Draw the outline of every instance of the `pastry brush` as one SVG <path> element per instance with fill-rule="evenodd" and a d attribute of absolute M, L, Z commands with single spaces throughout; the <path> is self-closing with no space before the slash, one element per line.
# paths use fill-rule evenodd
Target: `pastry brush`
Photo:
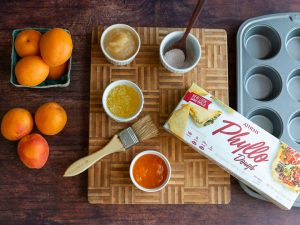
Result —
<path fill-rule="evenodd" d="M 146 115 L 131 126 L 123 130 L 118 134 L 114 135 L 108 144 L 103 148 L 95 152 L 76 161 L 68 167 L 65 172 L 64 177 L 69 177 L 77 175 L 81 173 L 86 170 L 94 164 L 99 160 L 109 154 L 117 152 L 124 152 L 132 147 L 138 143 L 156 136 L 158 135 L 159 131 L 153 122 L 150 116 Z"/>

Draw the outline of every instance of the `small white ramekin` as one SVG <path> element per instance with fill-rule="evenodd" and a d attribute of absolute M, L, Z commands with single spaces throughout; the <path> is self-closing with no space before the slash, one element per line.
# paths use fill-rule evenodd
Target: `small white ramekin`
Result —
<path fill-rule="evenodd" d="M 139 52 L 141 43 L 139 35 L 135 29 L 125 24 L 115 24 L 106 28 L 104 32 L 102 33 L 100 41 L 100 46 L 104 55 L 109 62 L 115 65 L 126 65 L 131 63 Z M 111 57 L 106 51 L 104 47 L 104 41 L 106 36 L 108 32 L 117 28 L 124 28 L 130 30 L 136 37 L 138 41 L 138 46 L 135 53 L 129 58 L 124 60 L 118 60 Z"/>
<path fill-rule="evenodd" d="M 165 187 L 168 183 L 171 177 L 171 166 L 167 158 L 161 153 L 157 151 L 151 150 L 146 150 L 136 155 L 132 161 L 130 165 L 130 177 L 133 184 L 139 189 L 145 192 L 155 192 L 159 191 Z M 167 167 L 168 171 L 167 177 L 162 185 L 156 188 L 150 189 L 145 188 L 141 186 L 135 181 L 133 173 L 133 168 L 135 164 L 135 162 L 142 156 L 147 154 L 152 154 L 157 156 L 161 158 L 165 163 Z"/>
<path fill-rule="evenodd" d="M 198 40 L 195 36 L 190 33 L 186 39 L 187 57 L 185 65 L 181 68 L 177 68 L 170 65 L 165 61 L 164 56 L 165 53 L 168 48 L 182 37 L 184 33 L 183 31 L 176 31 L 170 33 L 166 36 L 165 36 L 160 45 L 159 56 L 160 54 L 160 60 L 162 64 L 168 71 L 181 74 L 186 73 L 192 70 L 199 62 L 201 58 L 201 46 Z"/>
<path fill-rule="evenodd" d="M 141 89 L 134 83 L 128 80 L 118 80 L 109 84 L 104 91 L 104 92 L 102 96 L 102 103 L 104 110 L 109 117 L 118 122 L 128 122 L 134 119 L 141 113 L 144 103 L 144 97 Z M 107 105 L 107 99 L 109 92 L 115 87 L 119 85 L 127 85 L 135 89 L 137 92 L 140 98 L 140 104 L 138 109 L 136 113 L 130 117 L 128 118 L 123 118 L 116 116 L 110 112 L 110 111 Z"/>

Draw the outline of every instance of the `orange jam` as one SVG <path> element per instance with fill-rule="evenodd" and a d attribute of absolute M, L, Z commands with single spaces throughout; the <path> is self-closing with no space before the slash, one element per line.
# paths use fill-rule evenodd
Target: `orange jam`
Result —
<path fill-rule="evenodd" d="M 159 156 L 152 154 L 146 154 L 137 159 L 137 160 L 134 165 L 133 170 L 133 175 L 136 182 L 141 186 L 145 188 L 150 189 L 156 188 L 162 185 L 166 179 L 167 178 L 168 170 L 166 165 L 163 159 L 162 160 Z"/>

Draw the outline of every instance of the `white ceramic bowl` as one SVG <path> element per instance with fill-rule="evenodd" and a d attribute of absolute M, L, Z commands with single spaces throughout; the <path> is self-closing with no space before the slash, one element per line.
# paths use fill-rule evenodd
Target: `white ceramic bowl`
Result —
<path fill-rule="evenodd" d="M 135 29 L 125 24 L 115 24 L 106 28 L 104 32 L 102 33 L 100 41 L 100 46 L 104 55 L 109 62 L 115 65 L 126 65 L 131 63 L 134 59 L 138 53 L 140 48 L 141 43 L 139 35 Z M 138 41 L 138 46 L 135 53 L 129 58 L 124 60 L 118 60 L 111 57 L 106 51 L 104 47 L 104 41 L 106 36 L 108 32 L 117 28 L 124 28 L 130 30 L 136 37 Z"/>
<path fill-rule="evenodd" d="M 139 115 L 142 110 L 144 103 L 144 97 L 142 92 L 140 88 L 134 83 L 128 80 L 118 80 L 109 84 L 104 91 L 104 92 L 102 96 L 102 101 L 103 107 L 107 115 L 114 120 L 118 122 L 128 122 L 134 119 Z M 123 118 L 116 116 L 110 112 L 110 111 L 107 105 L 107 99 L 109 92 L 115 87 L 119 85 L 127 85 L 135 89 L 138 94 L 140 98 L 140 104 L 138 109 L 136 113 L 132 116 L 128 118 Z"/>
<path fill-rule="evenodd" d="M 148 150 L 144 151 L 135 156 L 131 163 L 130 168 L 130 177 L 133 184 L 139 189 L 145 192 L 155 192 L 159 191 L 165 187 L 168 183 L 170 179 L 171 175 L 171 166 L 167 158 L 161 153 L 157 151 L 151 150 Z M 135 162 L 142 156 L 147 154 L 152 154 L 157 156 L 161 158 L 165 163 L 167 167 L 168 171 L 167 177 L 162 185 L 156 188 L 150 189 L 145 188 L 139 185 L 135 180 L 133 174 L 133 169 Z"/>
<path fill-rule="evenodd" d="M 201 46 L 198 40 L 195 36 L 190 33 L 187 38 L 186 46 L 187 50 L 187 56 L 183 67 L 179 68 L 173 67 L 174 66 L 168 64 L 164 58 L 164 55 L 169 46 L 180 39 L 183 36 L 184 32 L 182 31 L 177 31 L 170 33 L 166 36 L 165 36 L 160 45 L 160 49 L 159 52 L 160 56 L 160 60 L 163 66 L 169 71 L 175 73 L 179 73 L 181 74 L 186 73 L 192 70 L 199 62 L 201 58 Z"/>

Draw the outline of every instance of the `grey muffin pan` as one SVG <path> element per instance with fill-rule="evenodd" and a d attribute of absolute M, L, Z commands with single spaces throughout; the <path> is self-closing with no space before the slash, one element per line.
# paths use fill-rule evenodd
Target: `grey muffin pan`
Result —
<path fill-rule="evenodd" d="M 238 89 L 237 102 L 238 111 L 243 115 L 296 150 L 300 152 L 300 13 L 280 13 L 253 18 L 246 21 L 240 26 L 237 36 L 237 85 Z M 241 187 L 250 195 L 257 198 L 264 199 L 264 198 L 242 183 Z M 300 207 L 300 196 L 293 206 Z"/>

